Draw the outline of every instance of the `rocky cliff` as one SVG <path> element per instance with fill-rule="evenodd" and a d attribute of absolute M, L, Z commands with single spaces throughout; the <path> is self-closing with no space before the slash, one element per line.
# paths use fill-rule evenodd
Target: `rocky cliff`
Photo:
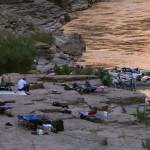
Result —
<path fill-rule="evenodd" d="M 40 28 L 44 30 L 49 32 L 54 31 L 62 31 L 63 29 L 63 25 L 69 21 L 77 17 L 75 13 L 73 12 L 80 10 L 86 9 L 91 6 L 89 5 L 97 1 L 87 0 L 80 1 L 76 0 L 59 0 L 58 2 L 53 0 L 48 0 L 50 1 L 44 0 L 0 0 L 0 20 L 1 18 L 0 28 L 14 31 L 15 32 L 22 34 L 23 33 L 28 32 L 28 30 L 33 30 L 36 28 Z"/>
<path fill-rule="evenodd" d="M 90 4 L 97 2 L 96 0 L 81 0 L 83 1 L 77 0 L 37 0 L 0 0 L 0 30 L 3 30 L 22 35 L 34 32 L 38 29 L 42 30 L 48 33 L 53 32 L 56 38 L 54 45 L 48 45 L 44 43 L 36 43 L 38 54 L 37 58 L 39 61 L 40 66 L 37 66 L 37 70 L 43 72 L 47 71 L 52 68 L 55 63 L 68 64 L 72 64 L 74 65 L 78 58 L 83 52 L 86 48 L 85 43 L 81 35 L 77 33 L 73 33 L 66 35 L 63 34 L 63 25 L 72 20 L 78 17 L 75 12 L 81 10 L 86 9 L 92 5 Z M 56 32 L 60 32 L 57 35 Z"/>

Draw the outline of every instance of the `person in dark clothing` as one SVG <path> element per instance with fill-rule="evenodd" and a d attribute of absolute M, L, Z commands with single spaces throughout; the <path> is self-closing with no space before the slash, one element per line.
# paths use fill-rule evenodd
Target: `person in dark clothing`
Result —
<path fill-rule="evenodd" d="M 88 77 L 86 77 L 86 82 L 85 80 L 84 86 L 91 86 L 90 81 L 89 82 Z"/>

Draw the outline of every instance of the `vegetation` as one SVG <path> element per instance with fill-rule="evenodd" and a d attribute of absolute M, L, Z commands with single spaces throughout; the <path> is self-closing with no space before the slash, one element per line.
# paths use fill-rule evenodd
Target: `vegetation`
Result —
<path fill-rule="evenodd" d="M 150 139 L 146 139 L 145 141 L 142 141 L 142 147 L 145 149 L 150 150 Z"/>
<path fill-rule="evenodd" d="M 150 114 L 148 114 L 147 109 L 148 108 L 144 108 L 144 109 L 142 112 L 139 108 L 139 106 L 136 110 L 136 114 L 135 115 L 138 120 L 140 123 L 144 123 L 144 124 L 149 126 L 150 124 Z"/>
<path fill-rule="evenodd" d="M 93 73 L 93 68 L 86 66 L 84 69 L 84 74 L 88 75 L 92 75 Z"/>
<path fill-rule="evenodd" d="M 83 70 L 81 70 L 81 69 L 77 67 L 78 68 L 74 68 L 73 72 L 75 73 L 73 74 L 79 75 L 83 74 Z"/>
<path fill-rule="evenodd" d="M 2 21 L 6 18 L 5 17 L 4 15 L 0 13 L 0 21 Z"/>
<path fill-rule="evenodd" d="M 56 63 L 54 67 L 54 72 L 58 75 L 69 75 L 71 71 L 71 67 L 70 67 L 67 65 L 58 66 Z"/>
<path fill-rule="evenodd" d="M 95 74 L 101 78 L 103 78 L 103 77 L 105 73 L 104 74 L 104 69 L 102 68 L 97 68 Z"/>
<path fill-rule="evenodd" d="M 17 72 L 22 73 L 26 73 L 31 69 L 36 52 L 34 47 L 33 46 L 33 41 L 29 38 L 27 38 L 22 36 L 18 36 L 8 32 L 2 32 L 1 30 L 0 35 L 0 69 L 0 74 L 5 73 Z"/>
<path fill-rule="evenodd" d="M 57 5 L 62 6 L 62 0 L 56 0 L 54 1 Z"/>
<path fill-rule="evenodd" d="M 59 66 L 56 64 L 55 63 L 54 70 L 57 75 L 68 75 L 72 72 L 74 73 L 72 74 L 79 75 L 96 75 L 101 77 L 101 78 L 105 77 L 103 76 L 106 75 L 105 71 L 101 68 L 97 68 L 97 69 L 89 67 L 89 66 L 82 67 L 78 66 L 74 68 L 70 67 L 69 65 L 65 65 Z M 110 75 L 108 73 L 109 79 L 110 79 Z M 112 82 L 110 80 L 108 82 Z M 95 71 L 96 69 L 96 73 Z"/>
<path fill-rule="evenodd" d="M 108 141 L 106 137 L 105 139 L 102 140 L 101 143 L 102 146 L 107 146 L 108 145 Z"/>
<path fill-rule="evenodd" d="M 31 34 L 31 39 L 32 39 L 39 42 L 50 44 L 50 45 L 54 43 L 55 39 L 53 35 L 51 34 L 53 33 L 47 33 L 43 31 L 37 30 L 37 31 Z"/>

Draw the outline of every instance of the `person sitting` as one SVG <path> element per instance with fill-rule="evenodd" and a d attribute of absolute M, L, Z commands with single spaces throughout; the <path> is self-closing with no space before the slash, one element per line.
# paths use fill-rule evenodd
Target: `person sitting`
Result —
<path fill-rule="evenodd" d="M 11 79 L 8 73 L 4 73 L 6 74 L 3 74 L 1 80 L 1 84 L 6 88 L 8 88 L 8 90 L 12 90 L 11 87 L 13 84 L 11 81 Z"/>
<path fill-rule="evenodd" d="M 84 94 L 82 93 L 86 92 L 85 89 L 87 87 L 91 87 L 90 80 L 89 82 L 88 78 L 87 76 L 84 84 L 82 84 L 74 83 L 73 85 L 73 89 L 77 90 L 80 94 Z"/>
<path fill-rule="evenodd" d="M 27 77 L 24 77 L 18 81 L 18 90 L 21 91 L 25 91 L 27 95 L 28 93 L 29 95 L 29 87 L 30 87 L 28 83 L 27 85 L 26 78 Z"/>
<path fill-rule="evenodd" d="M 118 87 L 123 88 L 124 87 L 122 79 L 120 75 L 121 74 L 118 74 L 116 80 L 117 78 L 118 83 Z"/>
<path fill-rule="evenodd" d="M 112 80 L 114 87 L 117 87 L 118 89 L 119 85 L 117 78 L 115 78 Z"/>
<path fill-rule="evenodd" d="M 86 82 L 85 80 L 84 86 L 87 86 L 85 87 L 89 86 L 90 88 L 91 85 L 89 79 L 88 81 L 88 77 L 86 77 Z"/>

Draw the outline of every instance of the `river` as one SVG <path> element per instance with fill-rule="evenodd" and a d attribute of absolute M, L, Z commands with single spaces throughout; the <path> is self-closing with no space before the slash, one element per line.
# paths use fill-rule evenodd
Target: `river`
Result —
<path fill-rule="evenodd" d="M 121 1 L 105 2 L 101 2 L 96 4 L 92 7 L 90 9 L 78 12 L 78 19 L 76 19 L 64 26 L 65 33 L 70 32 L 77 32 L 81 34 L 84 38 L 87 46 L 86 51 L 83 55 L 79 61 L 80 64 L 87 65 L 110 66 L 137 67 L 150 70 L 150 64 L 149 66 L 150 60 L 150 0 L 119 0 Z"/>
<path fill-rule="evenodd" d="M 78 18 L 70 22 L 64 26 L 64 33 L 72 32 L 76 32 L 80 33 L 83 37 L 86 43 L 86 51 L 79 60 L 78 63 L 82 65 L 102 66 L 107 67 L 113 67 L 117 66 L 122 67 L 131 67 L 136 68 L 136 67 L 144 69 L 150 70 L 150 64 L 149 66 L 150 60 L 150 0 L 115 0 L 112 2 L 100 2 L 94 5 L 87 10 L 77 12 Z M 149 90 L 148 93 L 150 94 Z"/>

